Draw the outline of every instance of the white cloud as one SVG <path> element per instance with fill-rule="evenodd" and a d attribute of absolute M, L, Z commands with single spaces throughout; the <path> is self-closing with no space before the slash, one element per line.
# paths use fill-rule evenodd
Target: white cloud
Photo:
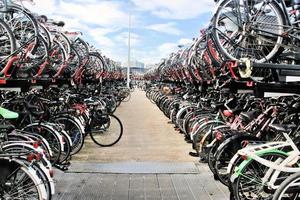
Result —
<path fill-rule="evenodd" d="M 127 23 L 124 23 L 124 19 L 128 19 L 128 14 L 122 10 L 121 4 L 119 2 L 107 1 L 101 1 L 97 3 L 81 4 L 61 2 L 59 11 L 61 15 L 75 16 L 79 18 L 84 22 L 102 26 L 108 27 L 127 27 Z"/>
<path fill-rule="evenodd" d="M 29 8 L 30 10 L 39 14 L 45 14 L 56 21 L 64 21 L 65 25 L 64 29 L 70 31 L 81 31 L 85 34 L 87 34 L 93 38 L 101 49 L 107 47 L 112 47 L 116 44 L 114 40 L 106 35 L 115 32 L 127 26 L 128 13 L 124 12 L 122 7 L 122 3 L 117 1 L 107 1 L 89 0 L 85 1 L 81 0 L 76 0 L 71 2 L 61 1 L 57 4 L 55 4 L 55 0 L 41 0 L 36 2 L 35 6 L 27 3 L 25 6 Z M 88 25 L 93 23 L 93 26 Z M 93 27 L 97 26 L 97 28 Z"/>
<path fill-rule="evenodd" d="M 163 58 L 167 56 L 171 53 L 173 52 L 177 52 L 179 49 L 179 45 L 188 45 L 192 43 L 192 40 L 187 38 L 183 38 L 179 39 L 176 43 L 165 43 L 161 44 L 158 48 L 158 51 L 161 56 L 160 58 Z"/>
<path fill-rule="evenodd" d="M 178 42 L 179 45 L 187 45 L 192 43 L 194 41 L 192 39 L 186 38 L 181 38 Z"/>
<path fill-rule="evenodd" d="M 123 32 L 119 34 L 115 37 L 115 39 L 116 41 L 124 45 L 128 46 L 128 32 Z M 130 40 L 132 46 L 136 46 L 140 44 L 141 40 L 141 36 L 135 33 L 131 33 Z"/>
<path fill-rule="evenodd" d="M 128 1 L 118 0 L 66 0 L 35 0 L 35 6 L 25 3 L 28 9 L 39 14 L 44 14 L 51 18 L 64 21 L 66 30 L 74 31 L 79 30 L 83 32 L 85 37 L 96 42 L 95 46 L 98 46 L 104 54 L 111 58 L 123 61 L 127 60 L 127 49 L 128 35 L 127 31 L 128 23 Z M 145 0 L 130 0 L 137 6 L 132 9 L 143 11 L 133 13 L 132 20 L 134 28 L 141 29 L 141 28 L 177 36 L 181 35 L 183 32 L 176 27 L 176 22 L 161 23 L 159 20 L 156 24 L 150 24 L 148 27 L 143 24 L 145 13 L 148 11 L 157 16 L 168 19 L 191 19 L 196 17 L 205 12 L 209 12 L 214 4 L 212 0 Z M 133 57 L 146 63 L 146 64 L 159 62 L 163 58 L 167 56 L 172 52 L 178 50 L 178 45 L 189 43 L 190 39 L 182 38 L 177 41 L 166 42 L 154 48 L 147 49 L 147 41 L 143 41 L 144 38 L 140 35 L 133 33 L 131 39 L 133 49 L 132 53 Z M 141 48 L 143 44 L 146 48 Z"/>
<path fill-rule="evenodd" d="M 211 0 L 153 0 L 149 1 L 141 0 L 132 0 L 133 3 L 139 8 L 143 10 L 149 11 L 153 14 L 162 18 L 171 19 L 191 19 L 197 17 L 201 14 L 209 12 L 213 10 L 215 3 Z"/>
<path fill-rule="evenodd" d="M 100 47 L 101 49 L 105 47 L 110 47 L 110 48 L 114 46 L 115 44 L 110 38 L 102 35 L 98 35 L 94 37 L 94 39 Z"/>
<path fill-rule="evenodd" d="M 176 51 L 178 48 L 178 44 L 176 43 L 164 43 L 158 47 L 158 51 L 160 52 L 160 55 L 164 57 L 164 56 Z"/>
<path fill-rule="evenodd" d="M 44 14 L 50 17 L 57 15 L 61 16 L 65 16 L 66 18 L 73 19 L 75 18 L 80 19 L 81 22 L 93 24 L 106 27 L 128 27 L 128 14 L 124 8 L 124 3 L 117 1 L 106 1 L 88 0 L 88 3 L 84 0 L 78 0 L 70 2 L 60 0 L 56 5 L 55 0 L 37 0 L 34 5 L 28 3 L 24 3 L 25 7 L 34 12 L 40 14 Z M 136 20 L 134 15 L 132 20 Z"/>
<path fill-rule="evenodd" d="M 98 0 L 71 0 L 75 3 L 75 2 L 78 3 L 97 3 Z"/>
<path fill-rule="evenodd" d="M 155 24 L 147 26 L 146 28 L 152 30 L 159 32 L 160 32 L 172 35 L 181 35 L 182 33 L 182 31 L 177 28 L 175 23 L 171 22 L 167 23 L 161 24 Z"/>
<path fill-rule="evenodd" d="M 106 47 L 113 47 L 115 44 L 113 40 L 106 36 L 107 34 L 115 31 L 114 29 L 106 28 L 96 28 L 94 29 L 89 29 L 88 32 L 92 37 L 97 43 L 101 48 Z"/>
<path fill-rule="evenodd" d="M 56 9 L 55 0 L 37 0 L 39 1 L 34 1 L 34 3 L 32 3 L 25 1 L 23 2 L 24 6 L 30 10 L 31 11 L 35 13 L 37 13 L 41 15 L 48 15 L 53 13 Z"/>
<path fill-rule="evenodd" d="M 112 47 L 114 44 L 110 38 L 103 36 L 99 36 L 95 39 L 100 46 L 107 46 Z"/>
<path fill-rule="evenodd" d="M 158 50 L 152 51 L 145 50 L 141 49 L 135 49 L 133 50 L 132 51 L 132 60 L 137 60 L 146 64 L 146 65 L 150 63 L 156 63 L 162 58 L 164 58 L 160 54 Z"/>
<path fill-rule="evenodd" d="M 94 35 L 104 35 L 118 31 L 118 29 L 108 28 L 94 28 L 90 30 L 90 34 L 91 33 Z"/>
<path fill-rule="evenodd" d="M 155 49 L 150 51 L 145 50 L 147 51 L 142 50 L 138 51 L 135 52 L 137 58 L 138 56 L 139 60 L 143 62 L 147 65 L 151 65 L 156 64 L 160 62 L 162 58 L 164 58 L 168 57 L 171 53 L 176 52 L 179 50 L 179 45 L 188 45 L 192 43 L 192 40 L 187 38 L 182 38 L 175 42 L 167 42 L 160 45 Z"/>
<path fill-rule="evenodd" d="M 77 30 L 84 32 L 90 29 L 89 28 L 89 27 L 80 21 L 80 19 L 76 18 L 69 18 L 64 16 L 58 15 L 54 15 L 50 17 L 55 21 L 63 21 L 65 24 L 64 29 L 70 31 L 79 31 Z"/>

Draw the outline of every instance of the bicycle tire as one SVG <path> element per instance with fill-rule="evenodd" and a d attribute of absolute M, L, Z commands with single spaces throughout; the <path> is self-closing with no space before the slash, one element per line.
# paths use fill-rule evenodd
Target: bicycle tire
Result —
<path fill-rule="evenodd" d="M 251 199 L 270 199 L 272 192 L 266 194 L 266 191 L 263 190 L 264 193 L 257 194 L 254 192 L 249 191 L 245 193 L 239 188 L 244 185 L 242 185 L 243 178 L 245 178 L 246 183 L 247 182 L 248 186 L 249 189 L 256 187 L 254 186 L 250 186 L 251 183 L 254 183 L 259 181 L 265 174 L 266 173 L 262 173 L 267 170 L 268 168 L 254 160 L 250 160 L 240 171 L 240 175 L 236 178 L 232 184 L 233 192 L 234 196 L 236 200 L 248 199 L 247 196 Z M 273 159 L 274 158 L 281 158 L 283 159 L 287 157 L 287 155 L 279 152 L 269 152 L 259 157 L 265 157 L 269 156 Z M 248 179 L 250 176 L 247 176 L 242 173 L 246 172 L 249 167 L 250 169 L 251 165 L 253 167 L 251 171 L 250 170 L 249 168 L 248 172 L 249 173 L 251 172 L 256 173 L 257 176 L 255 180 L 254 178 L 256 177 L 252 174 L 252 179 L 256 181 L 252 181 Z M 255 171 L 255 169 L 259 169 L 259 172 Z M 263 170 L 264 168 L 262 167 L 265 167 L 265 170 Z M 265 196 L 269 195 L 268 196 L 268 197 Z M 261 167 L 256 167 L 259 166 Z"/>
<path fill-rule="evenodd" d="M 72 147 L 70 155 L 74 155 L 78 153 L 82 149 L 84 142 L 84 134 L 81 129 L 77 122 L 71 118 L 67 116 L 57 116 L 52 120 L 55 122 L 57 122 L 61 124 L 64 124 L 65 128 L 64 128 L 67 133 L 68 133 L 72 140 Z"/>
<path fill-rule="evenodd" d="M 103 132 L 107 130 L 99 130 L 98 130 L 97 134 L 96 132 L 92 130 L 89 132 L 92 140 L 98 145 L 102 147 L 108 147 L 112 146 L 118 142 L 121 138 L 123 134 L 123 126 L 121 120 L 119 118 L 112 114 L 102 114 L 97 116 L 99 117 L 97 118 L 107 118 L 108 116 L 114 118 L 116 120 L 120 127 L 120 130 L 116 139 L 111 142 L 107 144 L 105 144 L 102 142 L 101 141 L 101 137 L 100 140 L 96 137 L 96 135 L 103 134 Z M 110 119 L 110 124 L 113 124 L 111 122 L 111 120 Z M 111 125 L 108 128 L 108 129 L 111 128 Z M 103 131 L 102 134 L 101 131 L 102 131 Z M 100 133 L 98 132 L 100 131 Z"/>
<path fill-rule="evenodd" d="M 297 181 L 299 185 L 300 177 L 300 172 L 298 173 L 296 173 L 290 176 L 281 183 L 279 187 L 276 191 L 273 196 L 273 200 L 283 200 L 282 196 L 283 198 L 284 193 L 288 190 L 289 186 Z M 287 198 L 292 199 L 296 199 L 294 195 L 294 197 L 288 196 L 290 197 L 284 198 L 284 199 L 288 199 Z M 299 193 L 297 194 L 297 199 L 299 199 Z M 293 192 L 292 194 L 295 195 Z M 299 186 L 298 187 L 299 189 Z"/>
<path fill-rule="evenodd" d="M 11 29 L 6 22 L 1 19 L 0 20 L 0 25 L 8 35 L 9 40 L 11 44 L 10 51 L 9 53 L 12 54 L 13 54 L 13 53 L 16 49 L 16 41 L 13 33 Z"/>
<path fill-rule="evenodd" d="M 54 164 L 58 162 L 62 151 L 61 145 L 62 146 L 60 139 L 59 138 L 59 137 L 54 129 L 46 125 L 40 124 L 29 124 L 29 125 L 22 129 L 24 131 L 37 133 L 38 134 L 45 138 L 49 143 L 51 150 L 53 153 L 53 154 L 50 160 L 51 163 Z M 42 132 L 42 131 L 46 131 L 47 132 Z M 51 144 L 50 142 L 51 140 Z"/>
<path fill-rule="evenodd" d="M 35 197 L 32 193 L 30 198 L 38 200 L 43 199 L 44 199 L 43 192 L 45 195 L 45 189 L 46 188 L 42 188 L 42 185 L 40 185 L 41 180 L 37 179 L 37 175 L 35 175 L 25 166 L 20 164 L 16 161 L 12 160 L 8 160 L 4 158 L 0 158 L 1 166 L 2 170 L 1 168 L 2 173 L 4 171 L 3 167 L 8 167 L 8 172 L 12 174 L 7 174 L 6 179 L 12 178 L 11 179 L 13 180 L 9 182 L 12 182 L 17 181 L 17 175 L 19 172 L 23 174 L 22 176 L 18 176 L 23 177 L 23 181 L 26 177 L 27 185 L 31 185 L 36 190 L 35 193 Z M 22 188 L 22 184 L 18 184 L 14 183 L 15 184 L 11 184 L 11 186 L 7 187 L 3 187 L 3 189 L 7 188 L 7 192 L 5 192 L 6 198 L 5 196 L 2 198 L 7 199 L 16 199 L 16 197 L 12 195 L 18 195 L 19 198 L 23 196 L 21 194 Z M 10 188 L 8 188 L 13 186 L 17 187 L 15 188 L 17 189 Z M 4 166 L 3 163 L 7 163 Z M 8 196 L 10 195 L 10 192 L 12 196 Z M 18 187 L 21 187 L 21 188 L 18 189 Z M 44 193 L 42 190 L 44 189 Z M 25 192 L 25 196 L 26 198 L 26 194 Z"/>
<path fill-rule="evenodd" d="M 233 6 L 237 7 L 236 2 L 230 2 L 236 0 L 225 0 L 220 3 L 218 8 L 215 14 L 214 15 L 212 23 L 213 28 L 212 30 L 213 38 L 215 38 L 215 44 L 218 50 L 227 58 L 231 60 L 238 60 L 243 57 L 248 57 L 250 56 L 249 51 L 247 55 L 242 54 L 241 53 L 241 57 L 238 57 L 233 55 L 229 53 L 227 48 L 225 48 L 223 44 L 224 42 L 224 38 L 228 37 L 223 34 L 223 38 L 220 38 L 221 33 L 219 33 L 218 25 L 222 23 L 223 22 L 219 20 L 221 16 L 221 11 L 224 7 L 229 5 L 229 7 Z M 273 43 L 275 43 L 274 47 L 267 55 L 260 59 L 259 60 L 255 59 L 254 61 L 260 63 L 265 62 L 270 60 L 278 54 L 278 53 L 283 51 L 283 48 L 279 47 L 281 46 L 279 45 L 283 43 L 283 38 L 279 36 L 278 35 L 278 39 Z M 274 11 L 278 17 L 279 20 L 281 21 L 278 27 L 285 25 L 287 20 L 285 18 L 279 5 L 274 1 L 270 1 L 268 2 L 270 6 L 270 7 L 274 9 Z M 235 23 L 234 19 L 230 19 L 227 21 L 230 21 L 237 26 L 238 26 L 238 21 Z M 234 52 L 238 50 L 237 46 L 236 48 L 233 48 Z M 232 42 L 232 41 L 228 41 L 227 44 L 233 43 Z M 234 9 L 230 14 L 234 13 Z M 235 19 L 238 20 L 243 20 L 241 19 Z M 229 11 L 225 9 L 228 13 Z M 232 4 L 234 5 L 230 5 L 230 3 Z M 280 33 L 277 34 L 280 35 Z M 230 15 L 225 15 L 228 16 Z M 230 23 L 229 26 L 230 28 Z"/>
<path fill-rule="evenodd" d="M 123 99 L 122 98 L 122 102 L 128 102 L 131 98 L 131 93 L 129 92 L 127 96 Z"/>

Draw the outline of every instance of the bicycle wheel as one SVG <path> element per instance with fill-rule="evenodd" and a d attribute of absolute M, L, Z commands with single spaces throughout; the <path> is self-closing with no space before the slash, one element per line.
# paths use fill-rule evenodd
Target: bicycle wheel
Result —
<path fill-rule="evenodd" d="M 239 171 L 239 176 L 237 177 L 232 185 L 234 196 L 236 200 L 245 200 L 270 199 L 274 193 L 274 191 L 269 190 L 267 182 L 263 181 L 263 179 L 269 168 L 254 160 L 249 160 L 247 164 Z M 270 152 L 260 156 L 263 158 L 272 162 L 280 163 L 282 161 L 288 156 L 283 153 L 277 152 Z M 282 177 L 285 175 L 282 173 L 278 176 Z"/>
<path fill-rule="evenodd" d="M 215 179 L 218 179 L 216 175 L 215 176 L 216 172 L 216 171 L 214 167 L 215 165 L 215 154 L 219 145 L 218 143 L 215 143 L 209 150 L 207 158 L 208 158 L 208 164 L 209 168 L 214 175 Z"/>
<path fill-rule="evenodd" d="M 107 105 L 107 109 L 109 113 L 114 113 L 116 111 L 117 107 L 117 101 L 115 97 L 113 96 L 109 97 L 107 97 L 103 100 L 105 101 Z"/>
<path fill-rule="evenodd" d="M 26 77 L 30 76 L 31 77 L 38 76 L 42 76 L 49 69 L 45 68 L 42 70 L 40 70 L 40 66 L 45 63 L 46 63 L 49 55 L 48 54 L 47 44 L 43 37 L 40 36 L 36 38 L 31 38 L 31 40 L 28 40 L 27 47 L 28 52 L 19 54 L 21 62 L 20 61 L 19 66 L 16 72 L 15 72 L 17 77 Z M 33 56 L 28 58 L 27 54 L 29 53 Z M 30 46 L 33 45 L 32 47 Z"/>
<path fill-rule="evenodd" d="M 208 151 L 201 151 L 204 150 L 208 150 L 204 148 L 201 147 L 204 146 L 205 146 L 210 143 L 213 139 L 209 140 L 206 137 L 205 141 L 202 141 L 203 137 L 209 132 L 213 132 L 212 131 L 214 127 L 224 124 L 221 121 L 213 120 L 206 122 L 205 119 L 202 118 L 202 123 L 199 123 L 199 127 L 196 131 L 192 133 L 193 146 L 197 152 L 199 152 L 201 156 L 201 158 L 203 158 L 207 161 Z M 207 119 L 208 120 L 210 120 L 209 116 Z M 201 120 L 199 120 L 197 121 L 201 122 Z"/>
<path fill-rule="evenodd" d="M 101 115 L 97 115 L 97 117 L 93 119 L 90 125 L 91 126 L 90 135 L 93 141 L 98 145 L 103 147 L 107 147 L 111 146 L 115 144 L 121 139 L 123 132 L 123 126 L 121 122 L 115 115 L 109 114 L 99 114 Z"/>
<path fill-rule="evenodd" d="M 212 33 L 219 50 L 228 58 L 232 60 L 238 60 L 242 58 L 249 58 L 255 62 L 265 62 L 271 60 L 278 52 L 282 51 L 281 45 L 283 42 L 283 37 L 280 36 L 284 33 L 284 25 L 286 24 L 286 20 L 279 5 L 273 1 L 247 1 L 225 0 L 219 5 L 213 19 L 213 28 Z"/>
<path fill-rule="evenodd" d="M 54 129 L 48 126 L 41 124 L 31 124 L 27 126 L 22 130 L 24 131 L 36 133 L 40 135 L 47 140 L 53 153 L 52 158 L 51 156 L 50 161 L 53 165 L 54 164 L 58 162 L 61 155 L 63 143 L 62 145 L 60 137 L 56 132 Z"/>
<path fill-rule="evenodd" d="M 16 44 L 21 47 L 25 45 L 33 38 L 35 39 L 33 40 L 37 40 L 38 35 L 39 31 L 38 24 L 36 18 L 27 10 L 15 4 L 13 5 L 9 5 L 8 7 L 8 11 L 3 13 L 3 18 L 2 18 L 8 25 L 8 26 L 12 28 L 12 32 L 13 32 Z"/>
<path fill-rule="evenodd" d="M 218 148 L 214 158 L 215 165 L 214 166 L 215 171 L 217 176 L 221 183 L 222 183 L 227 186 L 229 185 L 229 178 L 228 174 L 227 169 L 230 164 L 230 161 L 238 151 L 244 147 L 244 141 L 250 141 L 252 140 L 261 141 L 256 137 L 248 134 L 244 135 L 240 132 L 236 130 L 228 130 L 228 131 L 225 136 L 225 140 L 222 142 Z"/>
<path fill-rule="evenodd" d="M 15 51 L 16 47 L 16 41 L 12 32 L 12 31 L 8 25 L 1 19 L 0 20 L 0 30 L 1 36 L 0 41 L 1 47 L 0 54 L 1 60 L 2 60 L 8 56 L 9 56 Z"/>
<path fill-rule="evenodd" d="M 55 121 L 57 123 L 62 124 L 64 125 L 64 129 L 71 138 L 72 142 L 71 153 L 69 154 L 73 155 L 77 153 L 82 149 L 84 142 L 84 134 L 81 129 L 78 123 L 77 123 L 72 119 L 66 116 L 58 116 L 52 121 Z"/>
<path fill-rule="evenodd" d="M 285 180 L 284 180 L 274 194 L 273 199 L 274 200 L 295 200 L 300 199 L 300 172 L 298 173 L 296 173 L 290 176 Z"/>
<path fill-rule="evenodd" d="M 131 98 L 131 93 L 127 93 L 126 97 L 123 99 L 122 98 L 122 102 L 128 102 Z"/>
<path fill-rule="evenodd" d="M 47 196 L 46 200 L 50 200 L 52 199 L 52 195 L 54 192 L 54 188 L 53 179 L 47 176 L 47 169 L 42 169 L 43 165 L 42 164 L 38 164 L 38 162 L 33 162 L 31 163 L 27 161 L 27 160 L 23 158 L 19 158 L 26 166 L 31 168 L 34 169 L 35 172 L 37 176 L 41 179 L 42 183 L 42 184 L 45 188 Z"/>
<path fill-rule="evenodd" d="M 42 187 L 41 182 L 27 167 L 23 166 L 12 160 L 0 159 L 0 178 L 1 176 L 0 183 L 0 193 L 1 199 L 26 199 L 31 198 L 29 199 L 36 200 L 45 199 L 45 188 Z"/>
<path fill-rule="evenodd" d="M 63 151 L 62 151 L 58 162 L 60 163 L 58 164 L 64 163 L 64 162 L 69 160 L 71 155 L 72 147 L 72 146 L 69 140 L 70 139 L 70 136 L 65 132 L 67 131 L 61 131 L 61 135 L 63 139 L 64 145 L 64 147 Z M 69 138 L 67 138 L 68 136 Z"/>

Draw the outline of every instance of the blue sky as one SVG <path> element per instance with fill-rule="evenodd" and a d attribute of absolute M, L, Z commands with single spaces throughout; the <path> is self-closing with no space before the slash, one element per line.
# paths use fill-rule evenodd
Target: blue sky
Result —
<path fill-rule="evenodd" d="M 161 58 L 165 57 L 172 52 L 177 50 L 179 44 L 186 44 L 199 35 L 199 30 L 207 25 L 210 19 L 214 4 L 214 0 L 36 0 L 34 5 L 26 3 L 26 7 L 39 14 L 44 14 L 56 20 L 63 20 L 66 24 L 65 30 L 78 30 L 84 33 L 84 38 L 103 52 L 104 54 L 113 59 L 124 63 L 127 59 L 128 18 L 129 9 L 132 15 L 132 59 L 141 61 L 147 64 L 154 64 L 159 62 Z"/>

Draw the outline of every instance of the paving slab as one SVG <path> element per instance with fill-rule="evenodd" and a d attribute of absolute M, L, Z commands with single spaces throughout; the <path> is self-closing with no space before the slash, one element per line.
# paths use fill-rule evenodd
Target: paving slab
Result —
<path fill-rule="evenodd" d="M 106 163 L 85 162 L 87 163 L 77 162 L 73 163 L 67 173 L 118 173 L 141 174 L 189 174 L 196 173 L 196 174 L 200 172 L 198 168 L 195 163 L 191 162 L 155 162 L 151 161 L 143 162 L 133 162 L 124 161 L 120 162 Z"/>

